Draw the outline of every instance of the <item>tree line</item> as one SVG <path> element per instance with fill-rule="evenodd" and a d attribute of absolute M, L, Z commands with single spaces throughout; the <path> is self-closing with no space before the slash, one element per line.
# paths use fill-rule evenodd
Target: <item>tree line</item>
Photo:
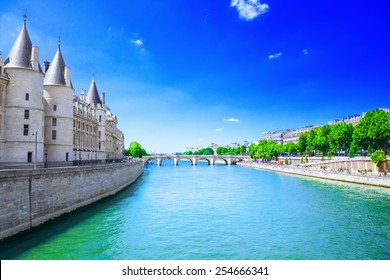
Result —
<path fill-rule="evenodd" d="M 219 146 L 215 151 L 216 154 L 221 155 L 246 155 L 247 149 L 248 148 L 244 145 L 235 148 L 233 147 L 226 148 L 228 147 Z M 206 147 L 208 148 L 202 148 L 195 151 L 188 151 L 181 153 L 175 153 L 178 155 L 214 155 L 214 150 L 210 147 Z"/>
<path fill-rule="evenodd" d="M 276 159 L 279 155 L 286 154 L 290 155 L 294 153 L 299 153 L 303 155 L 308 155 L 321 154 L 330 158 L 334 154 L 349 155 L 351 158 L 357 154 L 372 155 L 374 151 L 377 155 L 381 154 L 382 161 L 389 146 L 390 134 L 390 113 L 379 109 L 366 113 L 356 126 L 345 122 L 313 128 L 312 130 L 301 133 L 297 143 L 278 144 L 274 141 L 270 140 L 262 140 L 257 144 L 253 144 L 249 147 L 248 154 L 255 159 L 262 159 L 267 160 Z"/>
<path fill-rule="evenodd" d="M 138 158 L 142 158 L 142 156 L 144 156 L 148 155 L 144 148 L 142 148 L 142 147 L 138 142 L 134 141 L 130 143 L 128 148 L 124 150 L 124 154 L 127 156 L 138 157 Z"/>

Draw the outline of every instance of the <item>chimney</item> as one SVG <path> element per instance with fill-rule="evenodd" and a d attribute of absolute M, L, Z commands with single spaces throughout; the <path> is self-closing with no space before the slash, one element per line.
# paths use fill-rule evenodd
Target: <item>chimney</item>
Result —
<path fill-rule="evenodd" d="M 0 75 L 4 74 L 3 73 L 4 63 L 2 59 L 2 53 L 0 50 Z"/>
<path fill-rule="evenodd" d="M 38 57 L 39 51 L 39 47 L 37 46 L 32 46 L 31 61 L 31 65 L 33 69 L 33 70 L 38 71 L 39 71 L 39 55 Z"/>
<path fill-rule="evenodd" d="M 82 91 L 80 95 L 80 100 L 84 102 L 85 102 L 86 90 L 84 89 L 82 89 Z"/>
<path fill-rule="evenodd" d="M 105 92 L 102 92 L 102 105 L 105 105 Z"/>
<path fill-rule="evenodd" d="M 67 67 L 65 67 L 65 71 L 64 75 L 66 86 L 69 87 L 71 86 L 70 81 L 70 69 Z"/>
<path fill-rule="evenodd" d="M 46 60 L 44 62 L 44 73 L 46 73 L 50 65 L 50 62 Z"/>

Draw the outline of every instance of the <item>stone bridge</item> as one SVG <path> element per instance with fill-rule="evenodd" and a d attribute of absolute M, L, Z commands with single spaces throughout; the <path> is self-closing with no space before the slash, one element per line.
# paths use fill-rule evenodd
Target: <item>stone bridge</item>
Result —
<path fill-rule="evenodd" d="M 153 160 L 157 160 L 157 165 L 162 165 L 163 160 L 173 160 L 174 165 L 178 165 L 180 160 L 189 160 L 192 165 L 197 165 L 198 161 L 207 161 L 209 165 L 214 165 L 218 161 L 224 162 L 228 165 L 236 164 L 237 162 L 244 161 L 250 161 L 250 156 L 230 155 L 162 155 L 158 154 L 160 155 L 145 156 L 142 158 L 145 164 Z"/>

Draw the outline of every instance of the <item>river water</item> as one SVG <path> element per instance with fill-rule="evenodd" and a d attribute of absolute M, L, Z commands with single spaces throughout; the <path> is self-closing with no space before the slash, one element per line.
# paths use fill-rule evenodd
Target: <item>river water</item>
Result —
<path fill-rule="evenodd" d="M 317 180 L 236 166 L 217 165 L 209 166 L 203 163 L 193 167 L 187 162 L 180 162 L 179 166 L 173 166 L 172 162 L 164 161 L 162 166 L 149 165 L 142 176 L 135 183 L 116 195 L 47 223 L 35 229 L 0 242 L 0 259 L 156 259 L 160 260 L 173 259 L 244 259 L 322 259 L 390 259 L 390 189 L 368 186 Z"/>

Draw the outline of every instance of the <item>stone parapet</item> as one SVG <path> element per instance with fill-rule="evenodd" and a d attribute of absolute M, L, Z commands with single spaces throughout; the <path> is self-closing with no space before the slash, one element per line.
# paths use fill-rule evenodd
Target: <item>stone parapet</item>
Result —
<path fill-rule="evenodd" d="M 135 181 L 143 172 L 143 161 L 133 161 L 135 162 L 108 164 L 104 165 L 69 167 L 26 170 L 14 170 L 0 171 L 0 239 L 29 229 L 61 215 L 92 203 L 103 198 L 114 194 Z"/>
<path fill-rule="evenodd" d="M 390 188 L 390 176 L 383 177 L 366 175 L 350 174 L 343 172 L 331 171 L 316 169 L 305 167 L 297 167 L 280 165 L 272 164 L 250 163 L 242 163 L 237 163 L 237 165 L 272 171 L 285 173 L 295 175 L 305 176 L 324 179 L 338 181 L 354 183 L 384 187 Z"/>

